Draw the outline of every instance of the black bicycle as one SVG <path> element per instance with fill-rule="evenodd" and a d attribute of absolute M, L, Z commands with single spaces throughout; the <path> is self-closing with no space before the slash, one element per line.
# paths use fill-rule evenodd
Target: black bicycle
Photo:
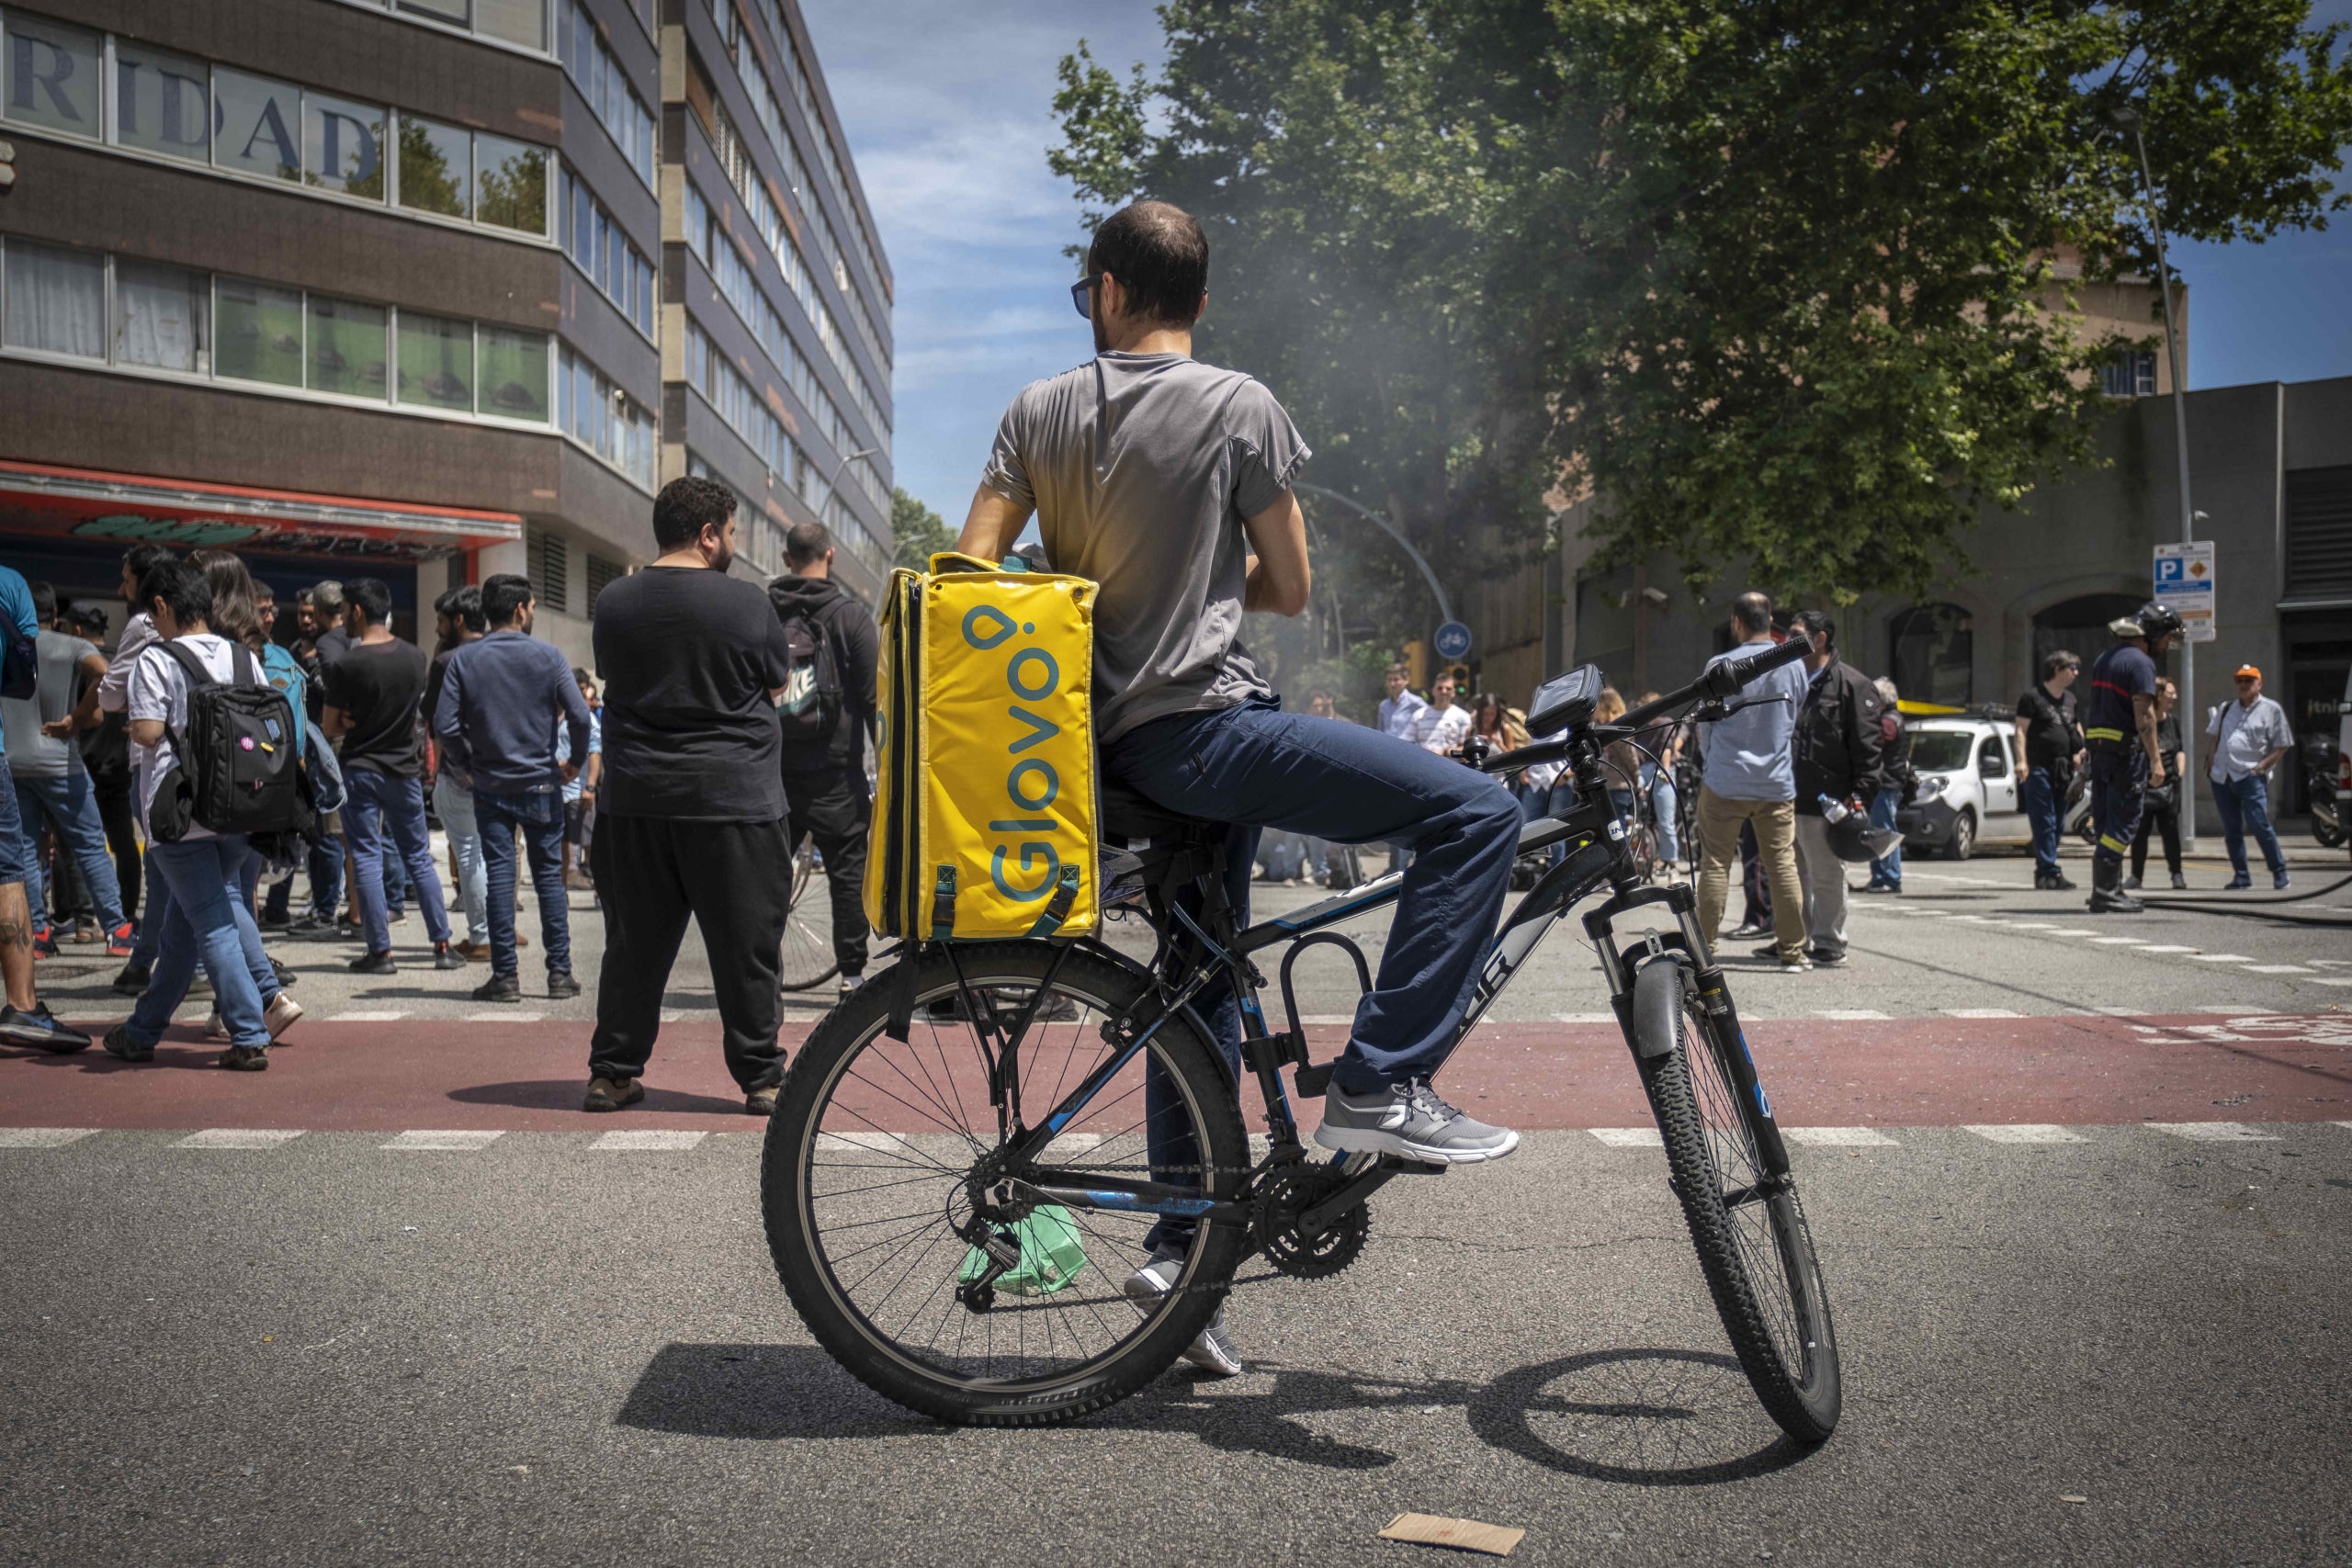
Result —
<path fill-rule="evenodd" d="M 1173 1364 L 1218 1308 L 1240 1264 L 1254 1252 L 1294 1277 L 1330 1276 L 1354 1261 L 1368 1235 L 1367 1199 L 1389 1180 L 1444 1169 L 1384 1156 L 1324 1156 L 1299 1138 L 1283 1072 L 1303 1096 L 1322 1092 L 1331 1067 L 1310 1063 L 1293 989 L 1293 965 L 1312 946 L 1340 946 L 1370 987 L 1364 955 L 1333 927 L 1396 899 L 1397 873 L 1243 931 L 1223 896 L 1222 826 L 1188 820 L 1106 786 L 1103 826 L 1128 847 L 1105 862 L 1105 900 L 1148 917 L 1158 944 L 1148 964 L 1093 939 L 927 943 L 874 979 L 823 1021 L 791 1066 L 765 1143 L 762 1176 L 765 1231 L 784 1288 L 818 1340 L 855 1376 L 903 1406 L 951 1422 L 1013 1427 L 1067 1422 L 1131 1394 Z M 1700 682 L 1600 727 L 1589 720 L 1602 679 L 1590 666 L 1552 681 L 1537 697 L 1530 747 L 1464 759 L 1490 773 L 1566 759 L 1577 784 L 1572 806 L 1523 829 L 1521 847 L 1566 852 L 1505 918 L 1489 951 L 1457 1044 L 1574 903 L 1598 891 L 1608 897 L 1583 918 L 1664 1143 L 1669 1176 L 1725 1331 L 1763 1406 L 1795 1438 L 1825 1440 L 1840 1414 L 1840 1367 L 1825 1291 L 1788 1156 L 1720 969 L 1701 940 L 1690 887 L 1649 887 L 1639 879 L 1602 781 L 1601 747 L 1673 712 L 1719 717 L 1740 686 L 1804 651 L 1803 642 L 1716 665 Z M 1230 985 L 1242 1021 L 1241 1062 L 1262 1093 L 1267 1140 L 1256 1152 L 1245 1132 L 1235 1075 L 1193 1006 L 1216 982 Z M 1278 946 L 1288 1031 L 1268 1031 L 1254 956 Z M 1664 906 L 1675 923 L 1620 947 L 1614 922 L 1642 906 Z"/>

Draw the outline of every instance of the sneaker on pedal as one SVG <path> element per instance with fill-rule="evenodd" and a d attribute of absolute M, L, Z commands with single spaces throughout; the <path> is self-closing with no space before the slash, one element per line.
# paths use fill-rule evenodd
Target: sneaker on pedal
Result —
<path fill-rule="evenodd" d="M 1182 1353 L 1182 1359 L 1217 1377 L 1240 1375 L 1244 1367 L 1227 1333 L 1225 1311 L 1221 1303 L 1211 1321 Z M 1172 1287 L 1182 1268 L 1182 1255 L 1156 1251 L 1152 1262 L 1135 1271 L 1123 1284 L 1123 1292 L 1132 1303 L 1148 1314 Z"/>
<path fill-rule="evenodd" d="M 1442 1100 L 1427 1082 L 1413 1081 L 1362 1095 L 1347 1094 L 1335 1082 L 1325 1093 L 1322 1122 L 1315 1141 L 1324 1148 L 1356 1153 L 1386 1154 L 1433 1164 L 1476 1163 L 1503 1157 L 1515 1150 L 1521 1139 L 1516 1132 L 1479 1122 Z"/>

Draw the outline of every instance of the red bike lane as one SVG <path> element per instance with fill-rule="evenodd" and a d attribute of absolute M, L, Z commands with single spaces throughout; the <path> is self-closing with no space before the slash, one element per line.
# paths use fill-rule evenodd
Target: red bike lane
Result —
<path fill-rule="evenodd" d="M 489 1023 L 417 1020 L 396 1021 L 303 1021 L 272 1055 L 267 1074 L 229 1074 L 211 1066 L 219 1051 L 188 1028 L 172 1031 L 151 1065 L 123 1065 L 96 1049 L 65 1057 L 0 1049 L 0 1126 L 191 1129 L 219 1127 L 340 1130 L 481 1129 L 596 1132 L 615 1127 L 751 1131 L 739 1092 L 722 1066 L 716 1021 L 666 1024 L 646 1077 L 647 1100 L 623 1113 L 582 1113 L 588 1024 L 577 1021 Z M 1747 1026 L 1751 1052 L 1782 1124 L 1911 1126 L 2027 1122 L 2082 1125 L 2153 1122 L 2352 1120 L 2352 1013 L 1768 1021 Z M 1649 1120 L 1634 1067 L 1613 1024 L 1509 1022 L 1482 1024 L 1439 1077 L 1441 1089 L 1476 1115 L 1525 1130 L 1641 1125 Z M 1309 1026 L 1316 1055 L 1328 1057 L 1345 1043 L 1343 1026 Z M 808 1025 L 788 1027 L 786 1044 L 796 1050 Z M 926 1125 L 910 1112 L 901 1132 Z M 1244 1096 L 1257 1127 L 1254 1088 Z"/>

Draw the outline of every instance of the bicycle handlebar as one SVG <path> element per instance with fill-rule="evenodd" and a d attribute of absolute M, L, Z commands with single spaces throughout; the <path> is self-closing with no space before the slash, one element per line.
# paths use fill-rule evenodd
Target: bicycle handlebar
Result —
<path fill-rule="evenodd" d="M 1619 727 L 1636 730 L 1657 718 L 1700 701 L 1727 699 L 1767 671 L 1806 657 L 1813 649 L 1803 637 L 1792 636 L 1780 645 L 1744 659 L 1722 660 L 1706 670 L 1698 681 L 1629 711 L 1617 721 Z"/>

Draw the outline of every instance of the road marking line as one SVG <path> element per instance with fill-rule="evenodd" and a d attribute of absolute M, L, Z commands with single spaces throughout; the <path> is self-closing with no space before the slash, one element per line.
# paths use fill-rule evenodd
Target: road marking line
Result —
<path fill-rule="evenodd" d="M 2299 964 L 2252 964 L 2248 966 L 2250 973 L 2271 975 L 2305 974 L 2314 973 L 2311 967 Z"/>
<path fill-rule="evenodd" d="M 707 1133 L 695 1131 L 648 1130 L 611 1131 L 601 1135 L 590 1145 L 591 1149 L 616 1151 L 674 1151 L 693 1148 L 707 1136 Z"/>
<path fill-rule="evenodd" d="M 2094 929 L 2056 928 L 2050 928 L 2050 935 L 2064 937 L 2084 937 L 2097 934 Z"/>
<path fill-rule="evenodd" d="M 401 1133 L 379 1147 L 387 1150 L 453 1151 L 478 1151 L 504 1135 L 501 1130 L 413 1130 Z"/>
<path fill-rule="evenodd" d="M 1990 918 L 1984 916 L 1973 914 L 1953 914 L 1949 917 L 1954 920 L 1976 923 L 1989 923 Z"/>
<path fill-rule="evenodd" d="M 1555 1021 L 1566 1023 L 1587 1024 L 1613 1023 L 1617 1021 L 1614 1014 L 1607 1012 L 1566 1012 L 1554 1014 Z"/>
<path fill-rule="evenodd" d="M 304 1135 L 302 1130 L 288 1129 L 247 1129 L 216 1128 L 193 1133 L 170 1146 L 180 1148 L 220 1148 L 246 1149 L 276 1147 Z"/>
<path fill-rule="evenodd" d="M 2191 954 L 2192 961 L 2211 963 L 2251 964 L 2254 960 L 2248 955 L 2231 953 L 2200 953 Z"/>
<path fill-rule="evenodd" d="M 2331 1123 L 2346 1130 L 2352 1130 L 2352 1121 L 2338 1121 Z"/>
<path fill-rule="evenodd" d="M 358 1010 L 340 1012 L 329 1016 L 326 1021 L 384 1022 L 403 1021 L 411 1016 L 406 1010 Z"/>
<path fill-rule="evenodd" d="M 1933 918 L 1949 918 L 1949 911 L 1921 908 L 1905 908 L 1903 912 L 1919 917 Z"/>
<path fill-rule="evenodd" d="M 2312 961 L 2315 964 L 2322 967 L 2334 968 L 2352 968 L 2352 960 L 2336 960 L 2316 959 Z"/>
<path fill-rule="evenodd" d="M 2253 1006 L 2201 1005 L 2189 1010 L 2194 1012 L 2229 1017 L 2277 1016 L 2277 1010 Z"/>
<path fill-rule="evenodd" d="M 534 1023 L 544 1021 L 546 1015 L 542 1012 L 499 1010 L 460 1015 L 460 1021 L 474 1023 Z"/>
<path fill-rule="evenodd" d="M 2148 945 L 2141 939 L 2130 937 L 2107 936 L 2091 938 L 2093 944 L 2109 945 L 2126 945 L 2137 947 Z"/>
<path fill-rule="evenodd" d="M 2183 1123 L 2149 1122 L 2143 1124 L 2154 1130 L 2194 1141 L 2226 1142 L 2251 1141 L 2278 1141 L 2277 1135 L 2261 1132 L 2250 1124 L 2233 1122 L 2204 1122 Z"/>
<path fill-rule="evenodd" d="M 2192 953 L 2199 951 L 2192 946 L 2181 944 L 2147 944 L 2143 951 L 2149 953 Z"/>
<path fill-rule="evenodd" d="M 2051 1145 L 2086 1142 L 2085 1138 L 2063 1126 L 2052 1124 L 1968 1124 L 1962 1129 L 1990 1142 L 2007 1145 Z"/>
<path fill-rule="evenodd" d="M 2314 979 L 2312 983 L 2324 986 L 2340 987 L 2352 987 L 2352 978 L 2320 976 Z"/>
<path fill-rule="evenodd" d="M 1629 1127 L 1625 1128 L 1589 1128 L 1589 1134 L 1605 1145 L 1619 1148 L 1645 1147 L 1663 1147 L 1662 1135 L 1656 1127 Z"/>
<path fill-rule="evenodd" d="M 2060 929 L 2051 922 L 2018 922 L 2012 929 L 2022 931 L 2055 931 Z"/>
<path fill-rule="evenodd" d="M 66 1145 L 94 1134 L 98 1130 L 94 1128 L 0 1128 L 0 1148 L 53 1148 Z"/>
<path fill-rule="evenodd" d="M 1889 1015 L 1882 1011 L 1871 1010 L 1818 1010 L 1815 1016 L 1827 1021 L 1888 1021 Z"/>
<path fill-rule="evenodd" d="M 1897 1146 L 1896 1142 L 1873 1129 L 1863 1127 L 1797 1127 L 1781 1129 L 1785 1136 L 1804 1145 L 1820 1146 Z"/>
<path fill-rule="evenodd" d="M 1354 1020 L 1354 1014 L 1337 1015 L 1331 1014 L 1311 1014 L 1299 1016 L 1295 1021 L 1301 1025 L 1325 1025 L 1351 1026 Z"/>
<path fill-rule="evenodd" d="M 1951 1017 L 1965 1019 L 2016 1019 L 2026 1016 L 2014 1010 L 2000 1009 L 1943 1009 Z"/>

